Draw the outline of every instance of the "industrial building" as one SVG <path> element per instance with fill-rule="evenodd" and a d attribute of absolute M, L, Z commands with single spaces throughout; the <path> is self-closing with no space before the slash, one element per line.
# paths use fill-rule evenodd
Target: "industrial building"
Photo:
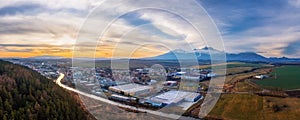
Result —
<path fill-rule="evenodd" d="M 167 105 L 173 104 L 177 104 L 181 102 L 195 102 L 201 98 L 202 96 L 198 93 L 182 91 L 176 91 L 173 90 L 166 92 L 150 98 L 146 102 L 152 105 L 153 106 L 159 107 L 163 107 Z"/>
<path fill-rule="evenodd" d="M 116 86 L 110 86 L 109 89 L 110 91 L 125 95 L 132 96 L 138 96 L 140 95 L 150 93 L 153 88 L 150 86 L 146 86 L 133 83 L 129 84 L 128 84 Z"/>

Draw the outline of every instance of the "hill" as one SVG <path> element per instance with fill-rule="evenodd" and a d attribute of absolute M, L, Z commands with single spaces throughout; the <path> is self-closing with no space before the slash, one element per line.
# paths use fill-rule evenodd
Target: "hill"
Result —
<path fill-rule="evenodd" d="M 30 57 L 26 59 L 64 59 L 64 57 L 58 56 L 42 55 L 44 56 L 40 56 Z"/>
<path fill-rule="evenodd" d="M 91 117 L 89 117 L 89 114 L 83 110 L 79 101 L 75 99 L 75 97 L 66 91 L 55 84 L 55 83 L 36 72 L 28 68 L 10 63 L 5 61 L 0 60 L 0 116 L 3 120 L 12 119 L 18 120 L 23 119 L 38 119 L 45 120 L 50 118 L 53 119 L 61 119 L 68 120 L 81 119 L 79 120 L 94 119 Z"/>

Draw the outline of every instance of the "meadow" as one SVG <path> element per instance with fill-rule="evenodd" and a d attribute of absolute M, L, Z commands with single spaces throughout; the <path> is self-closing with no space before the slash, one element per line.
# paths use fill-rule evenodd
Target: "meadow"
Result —
<path fill-rule="evenodd" d="M 277 119 L 292 120 L 300 118 L 299 112 L 300 108 L 300 99 L 298 98 L 284 98 L 268 97 L 264 97 L 256 95 L 246 94 L 223 94 L 213 109 L 209 114 L 209 118 L 235 119 L 244 119 L 265 120 L 272 120 Z"/>
<path fill-rule="evenodd" d="M 299 112 L 300 110 L 300 99 L 295 97 L 291 97 L 281 98 L 279 97 L 261 96 L 249 93 L 236 93 L 234 94 L 222 94 L 217 103 L 207 117 L 207 118 L 216 119 L 222 118 L 223 119 L 246 119 L 265 120 L 284 119 L 288 120 L 292 120 L 300 118 Z M 248 73 L 240 73 L 233 75 L 226 75 L 226 83 L 233 84 L 237 80 L 245 80 L 237 83 L 233 89 L 235 91 L 244 92 L 255 91 L 259 91 L 264 88 L 275 88 L 292 89 L 300 89 L 300 66 L 293 65 L 288 65 L 277 67 L 267 67 L 261 64 L 256 65 L 254 64 L 236 64 L 229 65 L 228 69 L 233 68 L 239 69 L 242 67 L 250 67 L 254 68 L 259 67 L 263 69 L 258 69 Z M 260 80 L 244 79 L 250 76 L 258 75 L 259 74 L 269 74 L 270 78 Z M 247 80 L 251 80 L 255 82 L 259 86 L 255 87 L 248 84 Z"/>
<path fill-rule="evenodd" d="M 255 80 L 254 82 L 264 87 L 273 87 L 280 88 L 288 90 L 293 89 L 300 89 L 300 66 L 296 66 L 297 65 L 293 66 L 283 66 L 272 69 L 274 70 L 270 73 L 270 77 L 266 79 L 259 80 Z"/>

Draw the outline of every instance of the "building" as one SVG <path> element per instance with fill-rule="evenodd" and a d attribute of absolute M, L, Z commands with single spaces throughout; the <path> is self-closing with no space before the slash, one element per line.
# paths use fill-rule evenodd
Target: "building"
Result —
<path fill-rule="evenodd" d="M 159 107 L 163 107 L 167 105 L 173 104 L 177 104 L 185 101 L 188 102 L 195 102 L 201 98 L 202 96 L 198 93 L 191 92 L 179 91 L 172 90 L 167 92 L 166 92 L 150 98 L 146 102 L 152 105 L 152 106 Z"/>
<path fill-rule="evenodd" d="M 162 85 L 167 86 L 177 86 L 178 84 L 178 82 L 176 81 L 167 81 L 162 83 L 164 84 Z"/>
<path fill-rule="evenodd" d="M 256 75 L 258 76 L 254 76 L 254 78 L 259 79 L 269 78 L 268 77 L 267 75 Z"/>
<path fill-rule="evenodd" d="M 109 78 L 101 78 L 99 79 L 99 83 L 101 87 L 102 88 L 107 89 L 111 86 L 116 86 L 117 84 L 117 83 Z"/>
<path fill-rule="evenodd" d="M 167 76 L 167 80 L 170 81 L 180 81 L 181 79 L 181 74 L 171 73 L 170 72 Z"/>
<path fill-rule="evenodd" d="M 146 86 L 133 83 L 131 83 L 129 84 L 122 85 L 116 86 L 110 86 L 109 89 L 110 91 L 125 95 L 132 96 L 138 96 L 144 94 L 148 94 L 153 88 L 150 86 Z"/>

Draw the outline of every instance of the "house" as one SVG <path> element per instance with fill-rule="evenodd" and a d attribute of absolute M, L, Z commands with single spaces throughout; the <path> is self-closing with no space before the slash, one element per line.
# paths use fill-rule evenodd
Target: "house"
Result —
<path fill-rule="evenodd" d="M 269 78 L 268 77 L 267 75 L 256 75 L 258 76 L 254 76 L 254 78 L 259 79 Z"/>

